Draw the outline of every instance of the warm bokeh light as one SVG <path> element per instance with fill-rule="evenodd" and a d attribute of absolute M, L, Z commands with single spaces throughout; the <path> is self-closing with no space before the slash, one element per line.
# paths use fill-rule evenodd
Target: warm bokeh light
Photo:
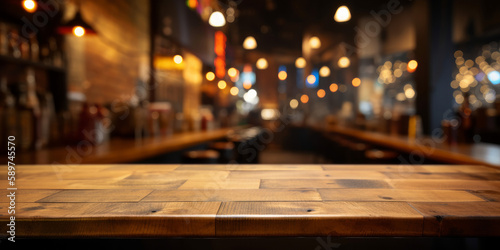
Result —
<path fill-rule="evenodd" d="M 309 44 L 312 49 L 317 49 L 321 47 L 321 41 L 318 37 L 314 36 L 309 39 Z"/>
<path fill-rule="evenodd" d="M 410 62 L 409 60 L 407 67 L 407 71 L 411 73 L 415 72 L 416 68 L 417 68 L 418 64 L 416 60 L 411 60 Z"/>
<path fill-rule="evenodd" d="M 297 108 L 299 104 L 298 100 L 294 99 L 292 99 L 289 104 L 292 109 L 296 109 Z"/>
<path fill-rule="evenodd" d="M 407 88 L 409 89 L 406 89 L 404 93 L 406 98 L 408 99 L 412 99 L 415 95 L 415 91 L 411 88 Z"/>
<path fill-rule="evenodd" d="M 360 86 L 361 82 L 362 81 L 358 78 L 354 78 L 352 81 L 352 85 L 355 87 L 356 87 Z"/>
<path fill-rule="evenodd" d="M 238 73 L 238 70 L 237 69 L 232 67 L 233 68 L 228 69 L 228 75 L 231 77 L 236 77 Z"/>
<path fill-rule="evenodd" d="M 280 71 L 278 74 L 278 78 L 283 81 L 284 80 L 288 79 L 287 78 L 287 72 L 285 71 Z"/>
<path fill-rule="evenodd" d="M 224 26 L 226 22 L 223 14 L 219 11 L 214 11 L 210 16 L 209 20 L 209 24 L 214 27 L 220 27 Z"/>
<path fill-rule="evenodd" d="M 266 59 L 265 58 L 261 58 L 257 60 L 256 65 L 257 68 L 262 70 L 267 69 L 268 65 L 268 63 Z"/>
<path fill-rule="evenodd" d="M 251 50 L 256 48 L 257 47 L 257 43 L 254 37 L 253 36 L 249 36 L 247 37 L 246 37 L 243 43 L 243 45 L 244 49 Z"/>
<path fill-rule="evenodd" d="M 309 75 L 306 80 L 308 80 L 306 81 L 310 84 L 314 84 L 316 81 L 316 77 L 313 75 Z"/>
<path fill-rule="evenodd" d="M 317 92 L 317 96 L 320 98 L 324 98 L 326 94 L 325 90 L 321 89 L 320 88 Z"/>
<path fill-rule="evenodd" d="M 336 92 L 338 89 L 339 88 L 337 84 L 336 83 L 332 83 L 329 88 L 331 92 Z"/>
<path fill-rule="evenodd" d="M 295 62 L 295 66 L 298 68 L 304 68 L 306 65 L 306 60 L 302 57 L 298 57 L 300 58 L 297 58 Z"/>
<path fill-rule="evenodd" d="M 302 103 L 306 104 L 307 102 L 308 104 L 309 98 L 308 96 L 304 94 L 305 95 L 302 95 L 300 99 Z"/>
<path fill-rule="evenodd" d="M 330 74 L 331 72 L 329 67 L 325 66 L 324 66 L 322 67 L 321 67 L 319 71 L 319 75 L 322 77 L 326 77 L 330 76 Z"/>
<path fill-rule="evenodd" d="M 252 87 L 252 83 L 250 82 L 244 82 L 243 84 L 243 88 L 248 90 L 249 89 Z"/>
<path fill-rule="evenodd" d="M 239 91 L 239 89 L 235 86 L 233 86 L 230 90 L 230 94 L 234 96 L 238 95 Z"/>
<path fill-rule="evenodd" d="M 198 6 L 198 1 L 196 0 L 187 0 L 186 4 L 189 8 L 194 9 Z"/>
<path fill-rule="evenodd" d="M 35 1 L 31 0 L 24 0 L 23 3 L 23 7 L 27 12 L 32 13 L 36 11 L 37 9 L 37 3 Z"/>
<path fill-rule="evenodd" d="M 81 37 L 85 35 L 85 30 L 84 28 L 80 26 L 77 26 L 72 29 L 74 30 L 72 30 L 74 35 L 78 37 Z"/>
<path fill-rule="evenodd" d="M 220 80 L 218 83 L 218 88 L 221 89 L 221 90 L 226 88 L 227 87 L 227 83 L 223 80 Z"/>
<path fill-rule="evenodd" d="M 345 22 L 350 20 L 351 19 L 351 15 L 349 10 L 347 6 L 340 6 L 337 10 L 334 16 L 334 20 L 337 22 Z"/>
<path fill-rule="evenodd" d="M 183 60 L 183 57 L 180 55 L 175 55 L 173 58 L 174 62 L 177 64 L 181 64 Z"/>
<path fill-rule="evenodd" d="M 213 81 L 215 78 L 215 74 L 212 72 L 207 72 L 206 75 L 206 79 L 209 81 Z"/>
<path fill-rule="evenodd" d="M 338 61 L 338 66 L 341 68 L 346 68 L 350 66 L 350 62 L 349 58 L 344 56 L 345 57 L 341 57 Z"/>

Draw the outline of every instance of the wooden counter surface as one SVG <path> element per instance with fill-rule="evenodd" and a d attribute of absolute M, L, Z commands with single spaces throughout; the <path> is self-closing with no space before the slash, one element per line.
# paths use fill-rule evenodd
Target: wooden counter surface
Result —
<path fill-rule="evenodd" d="M 101 145 L 93 145 L 87 141 L 82 141 L 75 145 L 71 145 L 63 147 L 48 148 L 36 151 L 28 152 L 18 152 L 16 161 L 21 164 L 96 164 L 119 163 L 128 163 L 144 159 L 158 155 L 179 150 L 214 140 L 223 138 L 236 129 L 244 128 L 245 126 L 231 128 L 226 128 L 208 131 L 195 132 L 176 134 L 171 136 L 155 137 L 146 137 L 140 140 L 136 140 L 132 138 L 113 138 L 108 142 Z"/>
<path fill-rule="evenodd" d="M 440 139 L 435 139 L 428 137 L 412 140 L 407 137 L 390 135 L 339 126 L 332 126 L 326 129 L 318 128 L 313 129 L 324 132 L 334 133 L 354 138 L 372 144 L 390 148 L 402 152 L 413 153 L 418 160 L 420 155 L 426 158 L 436 160 L 442 162 L 456 164 L 477 164 L 500 168 L 500 145 L 484 143 L 465 144 L 449 145 L 445 143 Z M 401 162 L 404 164 L 407 162 Z"/>
<path fill-rule="evenodd" d="M 500 236 L 500 170 L 488 167 L 467 165 L 437 165 L 433 166 L 391 165 L 59 165 L 18 165 L 16 171 L 16 237 L 155 237 L 178 236 L 217 237 L 240 236 L 487 236 Z M 10 190 L 2 189 L 0 204 L 0 224 L 5 226 L 9 218 L 7 195 Z M 8 187 L 6 171 L 1 171 L 0 176 L 1 187 Z M 7 230 L 1 230 L 0 235 L 5 236 Z"/>

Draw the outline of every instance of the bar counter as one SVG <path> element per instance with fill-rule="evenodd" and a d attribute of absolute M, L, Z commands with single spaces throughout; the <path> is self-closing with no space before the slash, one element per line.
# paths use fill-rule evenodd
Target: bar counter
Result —
<path fill-rule="evenodd" d="M 170 136 L 152 137 L 146 137 L 141 139 L 125 138 L 113 138 L 109 141 L 101 145 L 94 145 L 88 141 L 83 140 L 75 145 L 70 145 L 63 147 L 57 147 L 47 148 L 35 151 L 23 152 L 19 152 L 16 159 L 18 163 L 23 164 L 95 164 L 118 163 L 128 163 L 179 150 L 200 144 L 223 138 L 233 131 L 247 127 L 245 126 L 238 126 L 231 128 L 223 128 L 214 130 L 175 134 Z"/>
<path fill-rule="evenodd" d="M 402 236 L 411 237 L 434 236 L 439 237 L 458 236 L 475 237 L 500 235 L 500 170 L 484 166 L 470 165 L 427 165 L 423 166 L 403 165 L 58 165 L 18 165 L 16 171 L 16 236 L 27 238 L 49 237 L 66 238 L 97 237 L 170 237 L 184 236 L 197 237 L 266 236 Z M 5 225 L 9 220 L 7 195 L 13 191 L 3 189 L 0 207 L 0 223 Z M 6 170 L 1 175 L 2 186 L 8 187 Z M 1 231 L 0 235 L 5 236 L 7 231 Z"/>
<path fill-rule="evenodd" d="M 411 139 L 404 136 L 391 135 L 340 126 L 329 126 L 328 128 L 310 127 L 319 132 L 333 134 L 337 134 L 349 137 L 378 146 L 387 147 L 400 152 L 404 152 L 416 155 L 415 159 L 427 158 L 446 163 L 455 164 L 472 164 L 485 165 L 500 168 L 500 145 L 485 143 L 475 143 L 471 144 L 459 143 L 455 145 L 450 145 L 437 138 L 429 137 Z M 408 162 L 401 162 L 404 164 Z"/>

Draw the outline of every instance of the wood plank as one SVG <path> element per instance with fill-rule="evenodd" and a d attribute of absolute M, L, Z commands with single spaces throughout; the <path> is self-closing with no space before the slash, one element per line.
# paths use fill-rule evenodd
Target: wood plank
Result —
<path fill-rule="evenodd" d="M 295 170 L 308 171 L 315 170 L 320 171 L 324 169 L 319 165 L 288 164 L 286 165 L 262 164 L 255 165 L 253 164 L 238 164 L 216 165 L 212 164 L 210 165 L 204 164 L 206 165 L 182 165 L 176 169 L 179 170 L 216 170 L 229 171 L 236 170 L 241 171 L 270 170 Z"/>
<path fill-rule="evenodd" d="M 437 179 L 472 180 L 496 180 L 500 179 L 500 174 L 494 173 L 440 173 L 420 172 L 408 173 L 386 172 L 381 172 L 391 179 Z"/>
<path fill-rule="evenodd" d="M 0 196 L 3 198 L 1 199 L 7 201 L 10 199 L 5 197 L 13 192 L 15 193 L 15 201 L 17 205 L 17 203 L 26 202 L 35 202 L 50 195 L 51 195 L 59 192 L 63 190 L 43 190 L 24 189 L 20 189 L 16 190 L 0 190 Z"/>
<path fill-rule="evenodd" d="M 216 217 L 217 237 L 233 236 L 357 236 L 420 236 L 422 232 L 422 215 L 403 202 L 224 202 Z"/>
<path fill-rule="evenodd" d="M 394 188 L 401 189 L 409 189 L 422 190 L 429 189 L 468 190 L 496 190 L 500 189 L 500 181 L 490 181 L 468 180 L 419 180 L 411 179 L 397 180 L 387 180 Z"/>
<path fill-rule="evenodd" d="M 136 172 L 128 176 L 125 180 L 178 180 L 182 179 L 184 180 L 188 179 L 193 180 L 219 180 L 226 179 L 230 172 L 228 171 L 207 171 L 185 170 L 174 170 L 176 171 L 158 172 Z"/>
<path fill-rule="evenodd" d="M 143 202 L 156 201 L 156 202 L 163 201 L 320 201 L 321 198 L 317 191 L 309 189 L 286 190 L 276 189 L 247 189 L 231 190 L 206 189 L 202 190 L 175 190 L 171 191 L 163 190 L 156 190 L 142 200 Z"/>
<path fill-rule="evenodd" d="M 323 170 L 337 170 L 360 171 L 368 171 L 391 172 L 409 172 L 424 171 L 421 165 L 406 165 L 402 164 L 394 165 L 386 165 L 388 164 L 380 165 L 375 164 L 365 165 L 342 164 L 331 164 L 327 165 L 322 165 Z"/>
<path fill-rule="evenodd" d="M 259 189 L 260 183 L 261 181 L 258 179 L 240 179 L 236 180 L 230 179 L 226 179 L 222 180 L 188 180 L 177 189 L 196 189 L 200 190 L 211 189 Z"/>
<path fill-rule="evenodd" d="M 169 202 L 167 203 L 46 203 L 20 203 L 17 209 L 18 213 L 16 217 L 16 236 L 27 237 L 70 237 L 75 238 L 84 237 L 146 237 L 211 236 L 215 236 L 215 217 L 221 202 Z M 7 211 L 5 203 L 0 203 L 1 213 Z M 2 223 L 6 222 L 6 217 L 2 215 L 0 219 Z"/>
<path fill-rule="evenodd" d="M 231 171 L 228 178 L 237 179 L 382 179 L 386 178 L 385 175 L 375 171 L 306 171 L 241 171 Z"/>
<path fill-rule="evenodd" d="M 500 202 L 464 202 L 432 203 L 417 203 L 409 203 L 424 216 L 424 236 L 435 236 L 448 237 L 463 236 L 472 237 L 497 236 L 500 231 Z"/>
<path fill-rule="evenodd" d="M 409 190 L 387 189 L 317 189 L 323 200 L 328 201 L 398 201 L 433 202 L 461 202 L 484 201 L 484 200 L 465 191 L 441 190 Z"/>
<path fill-rule="evenodd" d="M 40 200 L 37 202 L 138 202 L 152 192 L 152 190 L 118 189 L 110 189 L 108 190 L 64 190 L 60 192 Z"/>
<path fill-rule="evenodd" d="M 482 198 L 487 201 L 496 202 L 500 202 L 500 191 L 498 190 L 473 190 L 469 192 L 477 196 Z"/>
<path fill-rule="evenodd" d="M 173 164 L 169 165 L 161 164 L 129 164 L 122 164 L 118 165 L 114 165 L 116 166 L 110 165 L 100 171 L 126 171 L 143 172 L 143 171 L 147 172 L 152 171 L 156 172 L 167 171 L 171 171 L 177 169 L 181 165 Z"/>
<path fill-rule="evenodd" d="M 261 189 L 284 188 L 391 188 L 391 186 L 386 182 L 382 180 L 356 179 L 262 179 Z"/>

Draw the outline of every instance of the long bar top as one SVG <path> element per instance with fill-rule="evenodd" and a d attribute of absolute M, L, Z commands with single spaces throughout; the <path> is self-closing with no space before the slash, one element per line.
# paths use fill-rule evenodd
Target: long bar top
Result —
<path fill-rule="evenodd" d="M 16 171 L 16 191 L 2 190 L 0 206 L 0 224 L 5 225 L 9 219 L 7 194 L 15 192 L 16 237 L 158 237 L 189 236 L 206 237 L 251 236 L 455 236 L 500 236 L 500 170 L 488 167 L 469 165 L 185 165 L 18 165 Z M 2 171 L 0 175 L 2 186 L 7 187 L 7 171 Z M 5 236 L 7 230 L 1 230 L 0 235 Z"/>
<path fill-rule="evenodd" d="M 495 144 L 483 143 L 466 144 L 462 143 L 455 145 L 451 145 L 444 143 L 441 139 L 428 137 L 413 139 L 402 136 L 389 135 L 380 133 L 367 131 L 341 126 L 330 126 L 327 128 L 321 128 L 315 127 L 312 128 L 323 132 L 334 133 L 355 138 L 365 142 L 391 148 L 396 150 L 416 154 L 415 158 L 419 159 L 420 157 L 427 158 L 447 163 L 458 164 L 475 164 L 491 166 L 500 168 L 500 146 Z"/>
<path fill-rule="evenodd" d="M 128 163 L 170 152 L 183 149 L 203 143 L 223 138 L 230 133 L 246 126 L 240 126 L 231 128 L 224 128 L 213 130 L 175 134 L 170 136 L 152 137 L 146 137 L 141 139 L 125 138 L 113 138 L 109 141 L 101 145 L 94 145 L 87 141 L 81 141 L 75 145 L 71 145 L 60 147 L 49 148 L 28 152 L 21 152 L 17 154 L 17 161 L 21 164 L 95 164 L 118 163 Z"/>

